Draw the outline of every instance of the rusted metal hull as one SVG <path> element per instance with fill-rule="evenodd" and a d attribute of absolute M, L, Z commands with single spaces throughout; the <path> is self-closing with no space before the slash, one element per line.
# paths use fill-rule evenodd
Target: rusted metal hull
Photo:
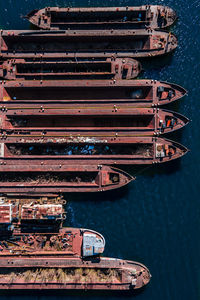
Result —
<path fill-rule="evenodd" d="M 16 165 L 14 161 L 10 162 L 0 166 L 0 171 L 3 178 L 0 185 L 0 193 L 15 193 L 23 195 L 29 193 L 35 194 L 42 193 L 53 193 L 76 192 L 95 192 L 112 190 L 126 185 L 136 178 L 121 170 L 112 167 L 92 165 L 89 160 L 88 165 L 72 165 L 66 164 L 62 166 L 59 161 L 49 160 L 47 165 L 43 163 L 40 159 L 33 161 L 28 160 L 25 162 L 20 159 Z"/>
<path fill-rule="evenodd" d="M 148 27 L 155 28 L 163 28 L 171 26 L 175 21 L 177 17 L 175 11 L 166 6 L 154 5 L 142 5 L 144 6 L 108 7 L 91 7 L 87 8 L 83 7 L 79 8 L 73 8 L 48 7 L 38 10 L 31 11 L 26 17 L 30 22 L 39 28 L 44 29 L 93 29 L 102 28 L 100 29 L 127 28 L 132 28 L 136 29 Z"/>
<path fill-rule="evenodd" d="M 110 258 L 103 258 L 83 260 L 80 258 L 66 258 L 55 256 L 48 258 L 44 257 L 14 258 L 5 258 L 0 260 L 0 274 L 4 274 L 0 278 L 0 289 L 5 290 L 29 290 L 27 289 L 36 290 L 48 290 L 52 289 L 71 290 L 134 290 L 139 289 L 145 286 L 149 283 L 151 276 L 149 270 L 144 265 L 137 262 Z"/>
<path fill-rule="evenodd" d="M 178 42 L 175 35 L 166 31 L 158 31 L 150 29 L 146 29 L 142 30 L 90 30 L 92 31 L 82 30 L 38 31 L 19 31 L 15 30 L 11 31 L 1 31 L 0 40 L 0 59 L 37 57 L 37 55 L 43 55 L 46 57 L 69 58 L 73 57 L 82 58 L 93 58 L 100 57 L 109 58 L 107 57 L 139 58 L 152 57 L 164 55 L 172 52 L 176 49 Z"/>
<path fill-rule="evenodd" d="M 118 138 L 106 136 L 96 138 L 94 137 L 86 138 L 78 137 L 72 138 L 58 137 L 33 136 L 32 137 L 24 136 L 7 137 L 5 141 L 0 140 L 0 163 L 8 165 L 9 161 L 16 160 L 16 165 L 21 164 L 27 160 L 42 162 L 45 164 L 49 164 L 52 159 L 62 165 L 73 165 L 79 164 L 83 165 L 92 164 L 98 165 L 115 164 L 145 164 L 160 163 L 167 162 L 182 157 L 188 150 L 182 145 L 173 141 L 166 139 L 154 137 L 125 137 L 121 136 Z M 0 171 L 4 170 L 4 166 L 0 166 Z"/>
<path fill-rule="evenodd" d="M 15 199 L 10 199 L 6 197 L 0 197 L 0 223 L 8 226 L 12 225 L 16 226 L 20 226 L 24 223 L 34 223 L 34 225 L 39 225 L 48 223 L 48 224 L 52 223 L 56 226 L 58 225 L 57 222 L 61 225 L 62 222 L 66 217 L 63 205 L 62 203 L 52 203 L 51 198 L 48 202 L 48 198 L 46 201 L 40 198 L 38 199 L 33 199 L 30 194 L 29 199 L 17 198 L 16 196 Z"/>
<path fill-rule="evenodd" d="M 175 112 L 153 108 L 139 108 L 129 105 L 84 105 L 68 105 L 59 106 L 57 105 L 27 106 L 23 109 L 23 104 L 16 108 L 15 105 L 0 107 L 0 130 L 1 128 L 0 138 L 5 139 L 17 134 L 21 136 L 34 135 L 48 135 L 60 137 L 82 136 L 85 137 L 98 137 L 100 135 L 105 137 L 110 136 L 115 136 L 116 140 L 121 136 L 154 135 L 158 135 L 166 133 L 170 133 L 183 127 L 190 121 L 187 118 Z"/>
<path fill-rule="evenodd" d="M 0 235 L 12 233 L 26 232 L 30 232 L 34 231 L 39 232 L 58 232 L 59 228 L 62 228 L 63 221 L 66 217 L 64 206 L 67 202 L 61 196 L 52 194 L 48 194 L 43 195 L 37 194 L 34 195 L 30 194 L 19 195 L 14 193 L 12 194 L 6 194 L 8 193 L 0 195 Z"/>
<path fill-rule="evenodd" d="M 105 240 L 103 236 L 99 233 L 93 230 L 80 228 L 73 228 L 67 227 L 59 230 L 50 232 L 46 230 L 42 231 L 37 231 L 34 226 L 28 231 L 24 231 L 23 226 L 19 232 L 14 232 L 6 237 L 6 235 L 1 233 L 0 244 L 0 261 L 6 258 L 15 258 L 22 254 L 25 257 L 45 257 L 46 259 L 51 258 L 55 256 L 63 258 L 72 257 L 79 257 L 83 258 L 95 256 L 97 257 L 104 252 L 105 244 Z"/>
<path fill-rule="evenodd" d="M 95 60 L 94 59 L 90 60 L 71 60 L 67 60 L 63 58 L 62 60 L 57 59 L 51 60 L 40 57 L 38 60 L 36 59 L 29 60 L 25 59 L 13 59 L 5 61 L 0 68 L 0 78 L 7 80 L 45 80 L 52 79 L 50 80 L 77 79 L 129 79 L 134 78 L 138 76 L 141 70 L 141 65 L 138 61 L 128 58 L 121 59 L 121 58 L 111 58 Z"/>
<path fill-rule="evenodd" d="M 0 103 L 3 105 L 7 105 L 7 103 L 42 103 L 40 104 L 49 103 L 80 103 L 89 104 L 101 103 L 106 104 L 111 103 L 114 105 L 128 103 L 137 107 L 147 107 L 163 105 L 170 103 L 181 98 L 186 94 L 186 90 L 178 85 L 160 81 L 148 80 L 119 80 L 115 81 L 107 80 L 79 80 L 50 81 L 52 80 L 44 81 L 27 81 L 29 80 L 17 82 L 13 81 L 7 81 L 1 82 L 0 89 Z"/>

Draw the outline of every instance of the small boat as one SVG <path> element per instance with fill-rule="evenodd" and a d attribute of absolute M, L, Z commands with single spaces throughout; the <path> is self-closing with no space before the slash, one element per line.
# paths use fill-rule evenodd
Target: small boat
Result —
<path fill-rule="evenodd" d="M 125 28 L 131 28 L 136 29 L 148 27 L 155 28 L 165 28 L 171 26 L 177 18 L 175 11 L 166 6 L 156 5 L 142 5 L 143 6 L 109 7 L 83 7 L 79 8 L 69 7 L 62 8 L 58 7 L 48 7 L 38 10 L 36 9 L 27 14 L 26 18 L 34 25 L 42 29 L 90 29 L 88 30 L 100 28 L 102 29 Z"/>
<path fill-rule="evenodd" d="M 116 291 L 132 291 L 137 290 L 147 285 L 150 281 L 151 275 L 147 267 L 142 264 L 137 262 L 105 257 L 83 259 L 78 257 L 64 257 L 57 252 L 52 253 L 51 257 L 47 256 L 36 256 L 36 257 L 29 255 L 12 257 L 11 255 L 5 256 L 0 252 L 0 290 L 18 290 L 22 291 L 29 290 L 53 290 L 57 292 L 59 290 L 93 290 Z"/>
<path fill-rule="evenodd" d="M 111 57 L 128 58 L 139 58 L 154 57 L 168 54 L 174 51 L 178 44 L 177 37 L 173 34 L 163 30 L 158 31 L 151 29 L 143 29 L 139 30 L 71 30 L 33 31 L 29 30 L 25 31 L 15 30 L 9 31 L 1 30 L 0 41 L 1 46 L 0 51 L 0 59 L 19 58 L 34 58 L 42 55 L 49 58 L 53 57 L 58 59 L 65 58 L 106 58 Z"/>
<path fill-rule="evenodd" d="M 20 254 L 24 256 L 26 255 L 30 255 L 35 257 L 40 256 L 45 256 L 45 258 L 52 257 L 57 251 L 57 256 L 68 257 L 85 257 L 98 256 L 104 252 L 105 244 L 105 240 L 103 236 L 99 233 L 95 231 L 87 229 L 77 228 L 70 228 L 66 227 L 59 230 L 58 232 L 50 233 L 45 232 L 41 233 L 31 231 L 27 233 L 25 232 L 15 233 L 10 236 L 6 240 L 0 239 L 1 246 L 0 257 L 0 261 L 5 257 L 16 257 Z"/>
<path fill-rule="evenodd" d="M 0 108 L 1 132 L 0 137 L 7 138 L 17 134 L 22 136 L 33 135 L 45 135 L 46 138 L 49 135 L 53 136 L 68 137 L 92 137 L 97 138 L 101 133 L 101 136 L 113 135 L 117 141 L 121 136 L 152 135 L 158 135 L 166 133 L 170 133 L 183 127 L 190 121 L 181 114 L 157 108 L 137 108 L 131 105 L 116 105 L 114 106 L 106 104 L 97 105 L 75 104 L 73 106 L 69 104 L 58 107 L 54 105 L 33 106 L 29 105 L 24 108 L 22 105 L 18 107 L 10 106 Z"/>
<path fill-rule="evenodd" d="M 131 79 L 137 77 L 141 71 L 141 64 L 137 61 L 133 59 L 129 58 L 118 58 L 96 59 L 85 60 L 81 59 L 77 60 L 73 59 L 64 59 L 60 60 L 55 58 L 54 60 L 46 59 L 42 57 L 38 59 L 14 59 L 6 60 L 0 67 L 0 78 L 7 80 L 48 80 L 81 79 Z"/>
<path fill-rule="evenodd" d="M 19 165 L 28 163 L 27 161 L 40 165 L 42 160 L 44 165 L 49 164 L 52 172 L 54 170 L 51 164 L 55 164 L 56 160 L 60 165 L 60 170 L 64 167 L 71 165 L 123 165 L 148 164 L 168 162 L 181 157 L 188 152 L 187 148 L 176 142 L 162 138 L 141 136 L 133 137 L 129 136 L 125 137 L 121 136 L 116 140 L 114 136 L 92 137 L 88 138 L 76 137 L 67 138 L 61 137 L 27 136 L 24 135 L 23 137 L 19 136 L 8 138 L 0 141 L 0 172 L 6 172 L 9 164 L 13 164 L 13 159 L 16 173 Z M 6 176 L 0 178 L 2 180 L 7 182 Z"/>
<path fill-rule="evenodd" d="M 73 104 L 77 103 L 86 104 L 107 103 L 115 105 L 120 104 L 126 104 L 128 103 L 137 107 L 151 107 L 163 105 L 171 103 L 181 98 L 187 94 L 186 90 L 180 86 L 175 84 L 156 80 L 140 79 L 142 80 L 62 80 L 50 80 L 42 81 L 34 80 L 30 81 L 26 80 L 22 81 L 3 81 L 0 86 L 0 103 L 2 104 L 2 108 L 9 103 L 41 103 L 42 106 L 45 103 L 69 103 Z"/>
<path fill-rule="evenodd" d="M 13 161 L 0 166 L 0 193 L 16 193 L 21 195 L 29 193 L 33 194 L 44 193 L 53 193 L 76 192 L 95 192 L 112 190 L 126 185 L 135 179 L 134 177 L 123 171 L 113 167 L 105 166 L 99 166 L 90 164 L 86 165 L 71 165 L 67 164 L 62 166 L 58 160 L 51 161 L 48 165 L 40 159 L 39 161 L 26 161 L 23 165 L 23 161 L 17 161 L 21 164 L 17 164 Z"/>

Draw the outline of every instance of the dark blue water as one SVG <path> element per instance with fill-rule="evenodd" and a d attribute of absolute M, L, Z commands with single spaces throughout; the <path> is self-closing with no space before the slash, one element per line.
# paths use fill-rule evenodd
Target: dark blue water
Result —
<path fill-rule="evenodd" d="M 137 299 L 164 300 L 195 300 L 200 299 L 200 224 L 199 220 L 200 208 L 199 186 L 200 182 L 200 91 L 199 87 L 200 79 L 200 40 L 199 36 L 200 28 L 200 0 L 168 0 L 148 1 L 142 0 L 128 1 L 100 0 L 96 1 L 88 0 L 77 1 L 47 0 L 0 0 L 0 27 L 4 29 L 29 29 L 29 23 L 21 19 L 19 15 L 24 15 L 32 9 L 47 6 L 112 6 L 141 5 L 146 3 L 169 5 L 178 12 L 179 20 L 171 30 L 179 37 L 179 47 L 173 56 L 166 59 L 158 59 L 145 64 L 144 77 L 170 81 L 181 85 L 189 91 L 189 95 L 172 107 L 193 120 L 188 127 L 172 137 L 188 147 L 192 151 L 179 162 L 146 170 L 137 177 L 137 181 L 131 184 L 126 188 L 109 194 L 66 195 L 68 202 L 68 220 L 67 225 L 92 228 L 104 234 L 107 242 L 105 255 L 140 261 L 149 267 L 153 276 L 150 285 L 141 293 L 137 295 Z M 41 299 L 80 299 L 79 296 L 30 296 L 1 297 L 1 299 L 28 299 L 32 300 Z M 91 297 L 100 300 L 105 297 L 97 294 Z M 110 299 L 120 298 L 113 295 L 109 295 Z M 139 170 L 129 169 L 133 174 Z M 85 295 L 84 300 L 89 296 Z"/>

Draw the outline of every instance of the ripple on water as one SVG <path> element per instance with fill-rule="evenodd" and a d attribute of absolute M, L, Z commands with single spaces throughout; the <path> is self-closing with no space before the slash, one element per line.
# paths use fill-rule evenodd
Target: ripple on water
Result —
<path fill-rule="evenodd" d="M 173 136 L 191 149 L 191 153 L 185 156 L 180 162 L 169 165 L 163 165 L 145 172 L 138 176 L 137 180 L 124 189 L 112 193 L 83 195 L 66 195 L 68 212 L 67 217 L 67 225 L 77 227 L 88 227 L 100 232 L 106 237 L 106 246 L 105 255 L 130 259 L 141 261 L 149 267 L 153 276 L 150 286 L 142 293 L 138 295 L 138 299 L 165 300 L 197 300 L 199 293 L 199 285 L 200 247 L 199 238 L 200 232 L 199 215 L 200 211 L 199 200 L 199 185 L 200 163 L 199 155 L 200 143 L 199 135 L 200 121 L 199 113 L 200 51 L 199 26 L 200 5 L 199 1 L 193 0 L 189 1 L 181 0 L 152 0 L 151 3 L 172 6 L 178 13 L 179 19 L 175 26 L 170 29 L 178 36 L 179 45 L 174 55 L 144 63 L 145 69 L 142 77 L 174 82 L 183 86 L 188 90 L 189 96 L 177 102 L 172 108 L 192 119 L 192 123 L 187 126 L 182 132 Z M 28 22 L 19 17 L 33 9 L 51 5 L 68 6 L 121 6 L 146 4 L 146 0 L 110 0 L 105 1 L 95 0 L 68 1 L 50 0 L 36 0 L 30 1 L 20 0 L 10 0 L 0 2 L 0 27 L 10 29 L 29 29 Z M 13 299 L 47 299 L 47 297 L 22 296 L 6 297 L 1 296 L 0 300 Z M 60 299 L 64 296 L 48 296 L 48 299 Z M 96 295 L 93 299 L 107 298 Z M 77 296 L 72 299 L 81 299 L 89 296 L 81 297 Z"/>

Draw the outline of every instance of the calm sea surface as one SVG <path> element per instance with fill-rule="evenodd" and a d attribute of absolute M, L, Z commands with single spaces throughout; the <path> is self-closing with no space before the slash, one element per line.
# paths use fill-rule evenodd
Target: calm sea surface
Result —
<path fill-rule="evenodd" d="M 200 0 L 165 0 L 151 1 L 137 0 L 133 1 L 109 0 L 96 1 L 92 0 L 73 1 L 55 0 L 0 0 L 0 28 L 7 29 L 29 29 L 29 23 L 20 17 L 33 9 L 48 6 L 114 6 L 152 4 L 161 4 L 170 6 L 178 12 L 179 20 L 171 30 L 179 37 L 179 47 L 173 56 L 163 59 L 158 59 L 144 64 L 145 71 L 142 77 L 170 81 L 181 85 L 187 89 L 189 95 L 170 108 L 177 110 L 192 120 L 188 127 L 177 134 L 170 137 L 180 141 L 192 151 L 179 161 L 172 164 L 164 164 L 155 168 L 149 168 L 137 176 L 137 180 L 124 189 L 103 194 L 66 195 L 68 216 L 66 224 L 68 226 L 92 228 L 100 232 L 106 237 L 106 245 L 105 256 L 116 257 L 140 261 L 148 266 L 152 274 L 152 279 L 150 285 L 138 295 L 129 298 L 137 297 L 138 300 L 183 300 L 187 299 L 194 300 L 200 299 L 200 223 L 199 219 L 200 209 L 199 185 L 200 181 L 200 76 Z M 45 296 L 19 295 L 17 296 L 2 296 L 0 299 L 11 299 L 15 300 L 22 299 L 38 300 L 69 299 L 87 299 L 88 295 L 81 296 L 76 295 L 65 296 L 53 295 Z M 89 298 L 98 299 L 114 299 L 125 298 L 125 296 L 106 295 L 102 296 L 97 293 Z M 137 170 L 129 167 L 128 171 L 134 174 Z"/>

